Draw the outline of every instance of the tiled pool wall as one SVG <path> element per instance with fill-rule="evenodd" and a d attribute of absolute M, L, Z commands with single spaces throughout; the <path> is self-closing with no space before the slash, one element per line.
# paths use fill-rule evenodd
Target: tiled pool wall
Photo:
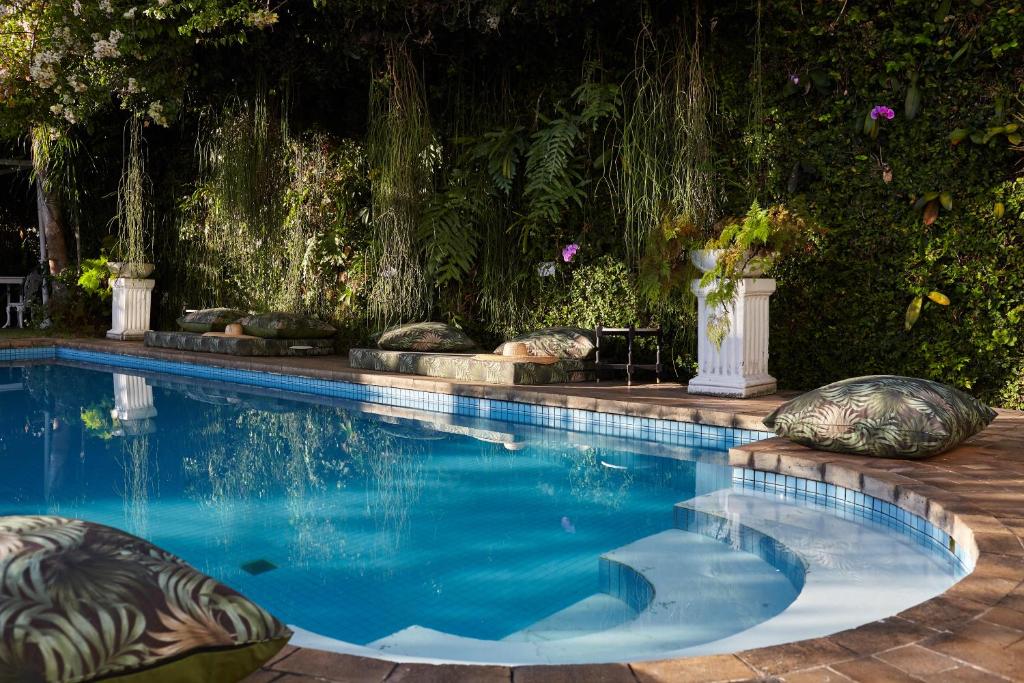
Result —
<path fill-rule="evenodd" d="M 492 399 L 480 398 L 267 372 L 215 367 L 207 365 L 51 346 L 0 349 L 0 361 L 47 360 L 82 362 L 127 369 L 231 382 L 251 386 L 434 411 L 442 413 L 507 421 L 513 423 L 666 443 L 674 445 L 722 450 L 770 437 L 771 432 L 690 423 Z M 883 524 L 928 547 L 952 553 L 965 571 L 973 569 L 975 559 L 946 532 L 922 518 L 885 501 L 847 488 L 786 475 L 737 467 L 732 471 L 733 487 L 768 492 L 797 500 L 806 500 L 832 508 L 839 515 Z M 737 540 L 755 547 L 762 542 L 754 535 L 741 535 Z M 694 517 L 680 523 L 700 527 L 711 522 Z M 779 555 L 780 569 L 796 572 L 796 568 Z M 635 586 L 631 590 L 643 592 L 643 587 Z"/>
<path fill-rule="evenodd" d="M 952 554 L 964 572 L 969 573 L 974 567 L 975 559 L 962 544 L 957 544 L 950 534 L 923 518 L 888 502 L 861 492 L 827 483 L 775 473 L 733 466 L 733 488 L 773 493 L 785 499 L 809 502 L 830 508 L 837 516 L 846 519 L 871 522 L 885 526 L 931 550 Z"/>
<path fill-rule="evenodd" d="M 757 530 L 721 516 L 698 510 L 679 504 L 674 511 L 676 528 L 705 536 L 759 557 L 786 577 L 798 594 L 802 590 L 805 582 L 808 565 L 801 557 L 785 545 L 772 537 Z"/>
<path fill-rule="evenodd" d="M 236 369 L 61 347 L 0 349 L 0 361 L 35 360 L 62 360 L 96 364 L 127 369 L 225 381 L 252 386 L 410 408 L 464 416 L 500 420 L 512 423 L 591 433 L 597 435 L 639 439 L 683 446 L 723 450 L 771 436 L 770 432 L 666 420 L 526 403 L 464 396 L 259 371 Z"/>
<path fill-rule="evenodd" d="M 617 598 L 629 606 L 634 612 L 639 613 L 645 610 L 655 598 L 655 590 L 652 584 L 640 573 L 629 566 L 602 556 L 599 561 L 599 591 L 606 594 Z"/>

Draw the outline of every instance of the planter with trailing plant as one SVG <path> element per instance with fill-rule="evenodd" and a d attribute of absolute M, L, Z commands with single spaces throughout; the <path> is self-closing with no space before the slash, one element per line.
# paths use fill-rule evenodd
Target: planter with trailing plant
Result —
<path fill-rule="evenodd" d="M 782 206 L 762 208 L 755 202 L 745 216 L 721 221 L 719 235 L 707 243 L 704 249 L 690 250 L 690 260 L 703 275 L 691 283 L 698 302 L 698 374 L 688 383 L 688 393 L 736 397 L 751 397 L 774 393 L 777 387 L 776 379 L 768 373 L 769 339 L 769 298 L 776 289 L 775 279 L 763 277 L 777 259 L 805 240 L 806 222 Z"/>
<path fill-rule="evenodd" d="M 112 326 L 105 336 L 118 340 L 141 340 L 150 327 L 152 292 L 156 281 L 150 278 L 156 266 L 148 262 L 146 201 L 148 193 L 148 178 L 145 171 L 141 133 L 141 117 L 134 116 L 128 126 L 128 144 L 123 173 L 118 190 L 118 242 L 112 259 L 106 264 L 111 273 L 112 299 Z"/>

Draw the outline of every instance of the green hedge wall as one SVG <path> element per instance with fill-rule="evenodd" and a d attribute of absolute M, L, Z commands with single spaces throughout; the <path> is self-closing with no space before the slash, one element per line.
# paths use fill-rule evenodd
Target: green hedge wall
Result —
<path fill-rule="evenodd" d="M 926 2 L 901 0 L 865 3 L 765 3 L 762 16 L 765 129 L 768 171 L 758 179 L 765 193 L 787 202 L 798 194 L 825 230 L 812 246 L 780 266 L 778 294 L 773 298 L 771 368 L 783 386 L 803 389 L 857 374 L 894 373 L 929 377 L 972 390 L 985 398 L 1020 407 L 1020 392 L 1006 387 L 1019 384 L 1024 340 L 1024 186 L 1019 139 L 999 133 L 986 143 L 965 139 L 954 145 L 949 137 L 957 129 L 983 130 L 1016 122 L 1024 127 L 1024 59 L 1024 9 L 1016 2 Z M 723 97 L 736 120 L 743 120 L 744 94 L 750 92 L 749 63 L 732 65 L 718 53 Z M 928 226 L 913 204 L 931 192 L 948 192 L 953 205 Z M 934 291 L 947 295 L 952 303 L 943 307 L 926 299 L 918 322 L 908 332 L 904 315 L 913 298 Z M 893 108 L 894 119 L 881 121 L 877 139 L 864 132 L 865 117 L 876 104 Z M 908 116 L 907 94 L 915 78 L 921 101 L 917 116 Z M 1003 216 L 997 217 L 996 202 L 1004 204 Z M 883 164 L 892 170 L 887 183 Z"/>

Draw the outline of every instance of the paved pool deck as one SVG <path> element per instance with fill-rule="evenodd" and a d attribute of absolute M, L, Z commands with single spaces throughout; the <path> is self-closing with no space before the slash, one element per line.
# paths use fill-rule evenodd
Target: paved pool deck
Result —
<path fill-rule="evenodd" d="M 517 667 L 405 664 L 288 646 L 261 670 L 247 679 L 247 683 L 310 683 L 314 681 L 373 683 L 417 682 L 616 683 L 715 681 L 784 681 L 791 683 L 851 681 L 1024 681 L 1024 412 L 1001 411 L 990 427 L 950 452 L 922 461 L 871 459 L 816 451 L 774 438 L 730 450 L 730 464 L 831 483 L 881 498 L 931 521 L 977 557 L 974 571 L 943 594 L 886 619 L 824 637 L 729 654 L 660 661 L 594 665 L 525 666 Z M 301 358 L 244 358 L 143 348 L 139 343 L 100 340 L 0 339 L 0 347 L 57 345 L 219 366 L 340 380 L 744 428 L 759 428 L 760 419 L 791 394 L 744 400 L 689 396 L 678 383 L 627 387 L 610 382 L 538 387 L 511 387 L 457 382 L 349 369 L 343 357 Z"/>

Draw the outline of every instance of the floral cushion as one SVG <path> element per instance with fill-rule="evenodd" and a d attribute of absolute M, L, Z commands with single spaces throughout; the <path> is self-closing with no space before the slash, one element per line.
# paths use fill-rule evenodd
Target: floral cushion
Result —
<path fill-rule="evenodd" d="M 301 315 L 281 312 L 271 312 L 248 316 L 239 321 L 242 325 L 245 334 L 262 338 L 297 339 L 316 339 L 332 337 L 336 331 L 334 327 L 324 322 Z"/>
<path fill-rule="evenodd" d="M 424 322 L 397 326 L 386 331 L 378 338 L 378 347 L 384 350 L 438 352 L 449 352 L 470 351 L 477 347 L 476 343 L 460 330 L 444 323 L 434 322 Z"/>
<path fill-rule="evenodd" d="M 783 404 L 764 420 L 764 424 L 781 436 L 800 444 L 827 451 L 893 458 L 920 458 L 935 455 L 951 448 L 985 428 L 997 415 L 992 409 L 957 389 L 929 380 L 886 375 L 878 375 L 843 380 L 803 394 Z"/>
<path fill-rule="evenodd" d="M 571 327 L 549 327 L 518 336 L 506 343 L 513 343 L 520 342 L 526 344 L 531 355 L 546 356 L 552 356 L 564 359 L 586 359 L 591 357 L 595 350 L 594 335 L 593 331 Z M 496 354 L 502 354 L 505 344 L 501 344 L 495 351 Z"/>
<path fill-rule="evenodd" d="M 229 308 L 211 308 L 191 312 L 177 319 L 177 324 L 182 330 L 201 333 L 210 332 L 223 332 L 227 324 L 238 322 L 247 312 Z"/>
<path fill-rule="evenodd" d="M 164 683 L 174 681 L 206 682 L 239 680 L 256 670 L 283 647 L 292 633 L 271 615 L 236 592 L 148 542 L 106 526 L 54 516 L 0 516 L 0 676 L 0 680 L 75 683 L 111 677 L 119 680 Z"/>

